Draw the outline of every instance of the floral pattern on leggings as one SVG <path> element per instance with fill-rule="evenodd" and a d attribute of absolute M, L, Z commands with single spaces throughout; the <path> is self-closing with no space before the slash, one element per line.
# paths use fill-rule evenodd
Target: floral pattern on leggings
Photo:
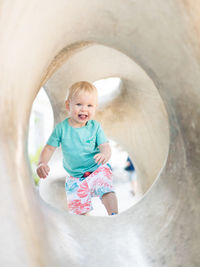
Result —
<path fill-rule="evenodd" d="M 112 182 L 112 172 L 110 168 L 107 164 L 104 164 L 99 167 L 91 174 L 87 177 L 83 179 L 84 178 L 79 178 L 73 177 L 71 176 L 66 178 L 66 182 L 65 186 L 67 197 L 68 204 L 68 208 L 71 213 L 79 214 L 83 214 L 88 212 L 93 209 L 91 201 L 92 196 L 93 197 L 98 197 L 102 198 L 102 197 L 105 193 L 114 192 Z"/>

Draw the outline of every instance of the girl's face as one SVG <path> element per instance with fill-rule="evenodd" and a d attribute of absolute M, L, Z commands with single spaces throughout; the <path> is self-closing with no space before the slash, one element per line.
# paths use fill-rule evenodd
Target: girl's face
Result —
<path fill-rule="evenodd" d="M 72 97 L 72 99 L 68 101 L 67 99 L 66 103 L 66 107 L 69 112 L 69 122 L 71 126 L 76 127 L 76 128 L 85 126 L 88 120 L 90 120 L 94 117 L 97 105 L 97 96 L 95 93 L 83 92 L 82 92 Z"/>

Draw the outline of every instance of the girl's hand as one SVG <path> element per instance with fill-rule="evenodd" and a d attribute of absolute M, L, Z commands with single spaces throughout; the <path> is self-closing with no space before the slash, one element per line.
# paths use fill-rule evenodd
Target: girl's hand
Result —
<path fill-rule="evenodd" d="M 46 178 L 47 177 L 50 170 L 49 166 L 48 165 L 44 163 L 40 163 L 38 166 L 36 171 L 39 177 L 42 178 Z"/>
<path fill-rule="evenodd" d="M 109 157 L 102 153 L 99 153 L 94 156 L 95 161 L 98 165 L 103 164 L 104 164 L 108 161 Z"/>

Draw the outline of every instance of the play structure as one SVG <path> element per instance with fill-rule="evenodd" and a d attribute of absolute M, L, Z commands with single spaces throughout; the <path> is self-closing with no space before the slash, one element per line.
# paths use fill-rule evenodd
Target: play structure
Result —
<path fill-rule="evenodd" d="M 200 171 L 200 64 L 199 2 L 194 0 L 178 1 L 116 0 L 104 1 L 76 0 L 72 1 L 64 0 L 55 1 L 51 0 L 17 1 L 2 0 L 0 6 L 0 75 L 0 113 L 1 117 L 0 148 L 0 216 L 1 220 L 0 235 L 0 266 L 9 267 L 73 267 L 112 266 L 157 267 L 164 266 L 200 267 L 199 247 L 200 243 L 199 225 L 200 221 L 200 185 L 199 181 Z M 107 217 L 78 216 L 69 214 L 65 206 L 64 192 L 62 188 L 63 176 L 52 181 L 51 188 L 44 185 L 40 195 L 33 185 L 27 153 L 27 141 L 29 118 L 32 104 L 42 85 L 48 94 L 54 113 L 55 124 L 65 117 L 64 100 L 70 85 L 77 81 L 86 80 L 91 82 L 110 77 L 121 77 L 120 93 L 98 111 L 97 118 L 102 123 L 107 135 L 117 141 L 132 156 L 144 196 L 139 202 L 117 216 Z"/>

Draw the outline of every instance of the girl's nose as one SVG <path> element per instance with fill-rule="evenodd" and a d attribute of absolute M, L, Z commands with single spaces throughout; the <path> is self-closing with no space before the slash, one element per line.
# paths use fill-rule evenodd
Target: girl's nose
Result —
<path fill-rule="evenodd" d="M 81 110 L 84 111 L 87 109 L 87 106 L 83 105 L 82 104 Z"/>

